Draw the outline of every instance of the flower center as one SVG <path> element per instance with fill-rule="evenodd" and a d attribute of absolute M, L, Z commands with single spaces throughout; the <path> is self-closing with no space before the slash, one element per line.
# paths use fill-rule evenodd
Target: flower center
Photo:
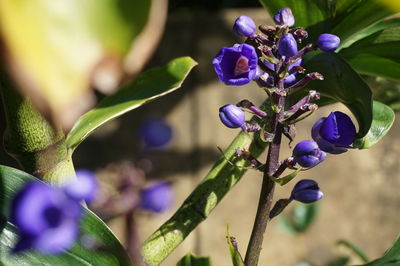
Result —
<path fill-rule="evenodd" d="M 245 56 L 240 56 L 236 63 L 234 72 L 235 76 L 242 75 L 240 74 L 247 73 L 249 71 L 248 58 L 244 57 Z"/>

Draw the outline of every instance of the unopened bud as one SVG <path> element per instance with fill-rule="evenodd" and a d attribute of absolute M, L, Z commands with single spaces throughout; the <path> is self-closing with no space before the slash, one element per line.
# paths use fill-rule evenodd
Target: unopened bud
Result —
<path fill-rule="evenodd" d="M 239 16 L 236 20 L 233 27 L 233 31 L 238 35 L 249 37 L 253 35 L 256 28 L 256 26 L 253 20 L 248 16 L 241 15 L 243 16 Z"/>
<path fill-rule="evenodd" d="M 284 9 L 280 9 L 277 14 L 274 15 L 274 20 L 276 24 L 283 26 L 291 27 L 294 25 L 295 21 L 295 19 L 290 8 L 282 8 Z"/>
<path fill-rule="evenodd" d="M 338 47 L 340 43 L 340 38 L 337 36 L 332 34 L 324 33 L 319 36 L 317 40 L 317 44 L 318 48 L 325 52 L 332 51 L 336 50 Z"/>
<path fill-rule="evenodd" d="M 242 126 L 244 124 L 245 120 L 245 114 L 243 110 L 236 106 L 231 104 L 230 104 L 222 106 L 219 110 L 219 116 L 222 123 L 226 126 L 230 128 L 238 128 Z"/>

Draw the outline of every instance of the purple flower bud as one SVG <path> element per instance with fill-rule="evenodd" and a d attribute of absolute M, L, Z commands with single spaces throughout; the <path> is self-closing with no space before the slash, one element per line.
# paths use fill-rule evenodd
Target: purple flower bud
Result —
<path fill-rule="evenodd" d="M 236 128 L 240 127 L 244 124 L 245 120 L 245 114 L 243 110 L 236 106 L 231 104 L 229 104 L 222 106 L 219 110 L 219 116 L 222 123 L 226 126 L 230 128 Z"/>
<path fill-rule="evenodd" d="M 338 47 L 340 43 L 340 38 L 337 36 L 332 34 L 324 33 L 319 36 L 317 40 L 317 44 L 318 48 L 325 52 L 332 51 L 336 50 Z"/>
<path fill-rule="evenodd" d="M 296 41 L 292 34 L 288 33 L 287 34 L 283 34 L 283 35 L 280 40 L 279 38 L 278 45 L 278 50 L 280 55 L 283 56 L 287 57 L 291 57 L 297 54 L 298 50 Z"/>
<path fill-rule="evenodd" d="M 222 48 L 212 62 L 216 73 L 221 81 L 228 85 L 235 85 L 237 86 L 246 84 L 258 77 L 259 72 L 257 62 L 258 64 L 258 57 L 255 49 L 253 46 L 246 44 L 237 44 L 232 47 L 226 47 Z"/>
<path fill-rule="evenodd" d="M 291 27 L 294 25 L 295 21 L 295 19 L 290 8 L 282 8 L 284 9 L 280 9 L 277 14 L 274 15 L 274 20 L 276 24 L 283 26 Z"/>
<path fill-rule="evenodd" d="M 77 201 L 82 201 L 82 200 L 86 201 L 89 205 L 95 198 L 98 191 L 99 187 L 95 174 L 92 171 L 84 169 L 80 169 L 76 171 L 77 178 L 71 181 L 64 186 L 64 190 L 67 195 L 71 198 Z"/>
<path fill-rule="evenodd" d="M 160 182 L 162 183 L 157 183 L 149 187 L 142 190 L 140 194 L 141 203 L 140 204 L 140 208 L 158 213 L 163 212 L 168 209 L 173 205 L 174 200 L 174 196 L 169 182 Z"/>
<path fill-rule="evenodd" d="M 287 87 L 291 86 L 292 85 L 298 81 L 297 76 L 297 71 L 289 75 L 284 79 L 284 86 Z M 300 66 L 302 63 L 302 59 L 299 59 L 288 67 L 288 70 L 291 71 L 293 67 Z"/>
<path fill-rule="evenodd" d="M 316 166 L 316 165 L 325 160 L 326 156 L 325 152 L 320 150 L 317 143 L 315 141 L 309 140 L 305 140 L 300 142 L 299 142 L 295 147 L 293 151 L 293 156 L 295 160 L 300 166 L 308 168 Z"/>
<path fill-rule="evenodd" d="M 16 252 L 31 248 L 46 254 L 55 254 L 63 252 L 71 247 L 78 235 L 79 231 L 79 220 L 83 210 L 81 206 L 78 202 L 67 197 L 63 190 L 59 188 L 49 186 L 43 183 L 33 182 L 26 185 L 22 190 L 18 192 L 12 202 L 11 215 L 11 222 L 17 226 L 20 234 L 20 239 L 13 251 Z"/>
<path fill-rule="evenodd" d="M 242 15 L 243 16 L 239 16 L 236 20 L 233 27 L 233 31 L 238 35 L 244 36 L 247 37 L 254 35 L 254 32 L 256 28 L 256 26 L 253 20 L 248 16 Z"/>
<path fill-rule="evenodd" d="M 322 118 L 317 121 L 312 128 L 312 137 L 318 144 L 321 150 L 333 154 L 339 154 L 347 151 L 348 148 L 352 148 L 350 145 L 354 142 L 356 135 L 356 130 L 355 126 L 349 116 L 341 112 L 337 111 L 333 112 L 327 117 Z"/>
<path fill-rule="evenodd" d="M 171 140 L 172 136 L 172 129 L 163 119 L 159 118 L 151 118 L 146 120 L 140 125 L 139 130 L 139 134 L 144 143 L 149 147 L 153 147 L 156 148 L 164 146 Z"/>
<path fill-rule="evenodd" d="M 295 186 L 292 191 L 290 199 L 293 199 L 303 203 L 311 203 L 319 200 L 324 196 L 322 192 L 319 189 L 317 182 L 307 179 L 303 179 L 305 180 L 300 180 Z"/>

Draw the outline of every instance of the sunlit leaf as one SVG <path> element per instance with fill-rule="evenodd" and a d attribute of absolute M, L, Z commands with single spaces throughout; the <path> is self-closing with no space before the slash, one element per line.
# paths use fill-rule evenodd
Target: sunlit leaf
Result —
<path fill-rule="evenodd" d="M 66 143 L 69 148 L 73 149 L 94 131 L 99 127 L 107 122 L 120 116 L 127 112 L 137 108 L 146 103 L 173 91 L 179 88 L 190 71 L 197 63 L 189 57 L 182 57 L 171 61 L 166 66 L 152 69 L 141 74 L 132 82 L 114 94 L 103 99 L 96 108 L 83 115 L 76 123 L 67 136 Z"/>
<path fill-rule="evenodd" d="M 363 138 L 355 140 L 354 147 L 361 149 L 366 149 L 371 147 L 379 141 L 389 130 L 393 124 L 395 119 L 395 114 L 393 110 L 388 106 L 380 102 L 374 101 L 373 104 L 373 118 L 371 126 L 367 134 Z"/>
<path fill-rule="evenodd" d="M 233 239 L 230 235 L 229 231 L 229 227 L 227 225 L 227 240 L 229 248 L 231 258 L 233 266 L 244 266 L 244 263 L 240 253 L 236 246 L 234 245 L 233 240 Z"/>
<path fill-rule="evenodd" d="M 314 89 L 321 93 L 321 95 L 337 100 L 347 106 L 357 119 L 359 124 L 359 129 L 358 136 L 362 137 L 367 133 L 370 128 L 372 120 L 372 94 L 370 88 L 365 82 L 338 54 L 332 53 L 321 53 L 314 56 L 310 55 L 305 62 L 305 68 L 310 72 L 318 72 L 324 75 L 324 81 L 312 81 L 308 87 L 310 89 Z"/>
<path fill-rule="evenodd" d="M 0 5 L 0 37 L 3 44 L 5 59 L 8 65 L 9 69 L 17 84 L 33 101 L 36 106 L 48 117 L 56 123 L 61 124 L 68 128 L 79 114 L 91 104 L 90 88 L 99 84 L 118 85 L 123 75 L 123 58 L 128 52 L 134 39 L 138 35 L 145 24 L 150 6 L 152 0 L 54 0 L 1 0 Z"/>
<path fill-rule="evenodd" d="M 177 266 L 211 266 L 211 262 L 209 257 L 200 257 L 195 255 L 191 253 L 187 253 L 176 265 Z"/>
<path fill-rule="evenodd" d="M 394 266 L 399 265 L 400 261 L 400 238 L 397 238 L 396 242 L 393 245 L 389 250 L 385 252 L 385 253 L 382 257 L 368 263 L 362 266 Z"/>

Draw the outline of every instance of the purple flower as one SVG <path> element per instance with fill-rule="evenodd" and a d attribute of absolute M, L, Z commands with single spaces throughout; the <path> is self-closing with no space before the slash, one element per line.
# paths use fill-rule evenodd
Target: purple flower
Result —
<path fill-rule="evenodd" d="M 297 54 L 298 50 L 296 41 L 292 34 L 288 33 L 286 33 L 279 39 L 278 44 L 278 51 L 281 56 L 290 57 L 291 57 Z"/>
<path fill-rule="evenodd" d="M 92 171 L 84 169 L 80 169 L 76 171 L 77 178 L 71 181 L 64 186 L 64 190 L 67 195 L 71 198 L 77 201 L 85 200 L 88 204 L 93 201 L 98 191 L 99 187 L 95 175 Z"/>
<path fill-rule="evenodd" d="M 296 145 L 293 151 L 293 156 L 295 160 L 300 166 L 308 168 L 316 166 L 316 165 L 325 160 L 326 156 L 325 152 L 320 150 L 317 143 L 315 141 L 309 140 L 303 140 Z"/>
<path fill-rule="evenodd" d="M 282 26 L 292 27 L 294 25 L 295 21 L 295 19 L 290 8 L 282 8 L 284 9 L 280 9 L 276 15 L 275 13 L 273 20 L 274 18 L 275 23 Z"/>
<path fill-rule="evenodd" d="M 259 77 L 259 73 L 257 64 L 258 62 L 258 57 L 254 47 L 250 45 L 246 44 L 237 44 L 232 47 L 226 47 L 222 48 L 212 62 L 216 73 L 221 81 L 228 85 L 235 85 L 237 86 L 246 84 L 255 79 Z"/>
<path fill-rule="evenodd" d="M 146 120 L 140 125 L 139 130 L 139 134 L 146 146 L 156 148 L 164 146 L 171 140 L 172 136 L 172 128 L 160 118 L 151 118 Z"/>
<path fill-rule="evenodd" d="M 243 16 L 239 16 L 236 20 L 233 27 L 233 31 L 238 35 L 244 36 L 246 37 L 253 36 L 256 28 L 256 26 L 253 20 L 248 16 L 242 15 Z"/>
<path fill-rule="evenodd" d="M 304 180 L 300 180 L 295 186 L 292 191 L 290 199 L 300 201 L 298 202 L 307 203 L 311 203 L 319 200 L 324 196 L 322 192 L 320 190 L 316 181 L 305 179 Z"/>
<path fill-rule="evenodd" d="M 339 154 L 347 151 L 348 148 L 352 148 L 350 145 L 354 142 L 356 135 L 356 130 L 355 126 L 349 116 L 341 112 L 337 111 L 333 112 L 327 117 L 322 118 L 317 121 L 312 128 L 312 137 L 318 144 L 321 150 L 333 154 Z"/>
<path fill-rule="evenodd" d="M 140 204 L 140 208 L 158 213 L 163 212 L 168 209 L 173 205 L 174 200 L 174 196 L 171 188 L 171 184 L 168 182 L 160 182 L 162 183 L 157 183 L 149 187 L 142 190 L 140 194 L 141 203 Z"/>
<path fill-rule="evenodd" d="M 317 44 L 318 48 L 325 52 L 332 51 L 336 50 L 338 47 L 340 43 L 340 38 L 337 36 L 332 34 L 324 33 L 319 36 L 317 40 Z"/>
<path fill-rule="evenodd" d="M 42 253 L 49 254 L 55 254 L 63 252 L 71 247 L 77 238 L 79 231 L 79 220 L 82 214 L 83 210 L 81 206 L 78 202 L 67 197 L 62 189 L 54 187 L 38 182 L 33 182 L 27 184 L 23 189 L 19 191 L 12 202 L 11 215 L 11 222 L 15 224 L 19 231 L 20 235 L 19 241 L 14 249 L 17 252 L 32 248 Z"/>
<path fill-rule="evenodd" d="M 230 104 L 222 106 L 219 110 L 219 116 L 222 123 L 226 126 L 230 128 L 236 128 L 240 127 L 244 124 L 245 120 L 245 114 L 243 110 L 236 106 L 231 104 Z"/>

